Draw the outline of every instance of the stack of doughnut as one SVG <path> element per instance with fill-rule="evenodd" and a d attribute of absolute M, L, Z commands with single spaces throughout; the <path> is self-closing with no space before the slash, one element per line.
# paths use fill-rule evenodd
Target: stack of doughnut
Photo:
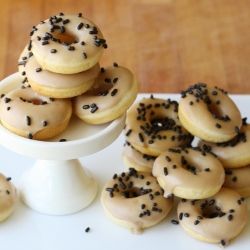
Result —
<path fill-rule="evenodd" d="M 126 141 L 122 155 L 125 165 L 139 171 L 146 171 L 155 177 L 157 182 L 163 190 L 162 194 L 166 200 L 176 199 L 178 220 L 174 220 L 175 224 L 179 223 L 185 231 L 193 237 L 204 242 L 216 243 L 223 247 L 243 230 L 247 220 L 248 214 L 247 204 L 244 199 L 250 196 L 250 155 L 249 151 L 250 131 L 250 125 L 246 123 L 246 118 L 242 119 L 239 109 L 225 91 L 217 87 L 210 87 L 202 83 L 198 83 L 181 92 L 181 97 L 179 103 L 175 101 L 158 99 L 153 97 L 143 99 L 134 103 L 128 112 L 124 134 Z M 169 121 L 172 124 L 169 129 Z M 196 139 L 191 141 L 192 136 Z"/>
<path fill-rule="evenodd" d="M 12 91 L 8 93 L 1 93 L 0 104 L 0 118 L 3 126 L 15 134 L 31 139 L 40 140 L 46 140 L 59 134 L 66 129 L 73 113 L 85 122 L 91 124 L 100 124 L 109 122 L 123 115 L 132 104 L 136 98 L 138 91 L 136 79 L 130 70 L 115 63 L 111 66 L 105 67 L 100 67 L 99 61 L 107 44 L 100 30 L 94 23 L 83 17 L 81 13 L 77 15 L 66 15 L 60 13 L 40 22 L 37 26 L 33 26 L 30 33 L 30 39 L 21 54 L 18 63 L 18 67 L 21 78 L 21 88 Z"/>

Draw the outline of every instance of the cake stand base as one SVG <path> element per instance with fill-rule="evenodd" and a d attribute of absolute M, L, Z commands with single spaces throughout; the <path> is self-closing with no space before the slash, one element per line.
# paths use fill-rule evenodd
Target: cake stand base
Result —
<path fill-rule="evenodd" d="M 20 181 L 20 196 L 23 202 L 32 209 L 41 213 L 53 215 L 62 215 L 71 214 L 79 211 L 90 205 L 96 196 L 97 192 L 97 183 L 87 170 L 85 170 L 77 158 L 72 160 L 37 160 L 31 169 L 27 170 L 23 175 Z"/>

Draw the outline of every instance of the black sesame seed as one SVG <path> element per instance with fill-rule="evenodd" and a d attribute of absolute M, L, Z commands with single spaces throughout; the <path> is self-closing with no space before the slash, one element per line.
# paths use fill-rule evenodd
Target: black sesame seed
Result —
<path fill-rule="evenodd" d="M 172 161 L 171 160 L 169 156 L 166 156 L 165 158 L 167 161 L 168 162 Z"/>
<path fill-rule="evenodd" d="M 227 218 L 230 222 L 233 218 L 233 215 L 231 214 L 230 215 L 229 214 Z"/>
<path fill-rule="evenodd" d="M 126 133 L 125 135 L 128 136 L 131 134 L 132 130 L 130 128 Z"/>
<path fill-rule="evenodd" d="M 86 233 L 90 231 L 90 228 L 88 226 L 85 230 Z"/>
<path fill-rule="evenodd" d="M 82 56 L 85 60 L 87 57 L 86 53 L 82 53 Z"/>
<path fill-rule="evenodd" d="M 6 194 L 10 194 L 9 190 L 6 190 Z"/>
<path fill-rule="evenodd" d="M 225 170 L 225 174 L 228 175 L 232 175 L 232 171 L 230 170 Z"/>
<path fill-rule="evenodd" d="M 179 216 L 179 220 L 182 220 L 183 216 L 183 213 L 180 213 Z"/>
<path fill-rule="evenodd" d="M 26 123 L 29 127 L 31 124 L 31 120 L 29 116 L 26 116 Z"/>
<path fill-rule="evenodd" d="M 65 34 L 65 30 L 66 31 L 64 26 L 60 26 L 59 28 L 63 34 L 64 32 Z M 55 26 L 57 25 L 53 25 L 54 30 L 55 28 Z"/>
<path fill-rule="evenodd" d="M 88 105 L 84 105 L 83 104 L 82 109 L 89 109 L 91 107 Z"/>
<path fill-rule="evenodd" d="M 90 109 L 92 110 L 89 112 L 94 113 L 98 110 L 98 107 L 96 106 Z"/>
<path fill-rule="evenodd" d="M 111 92 L 111 96 L 114 96 L 117 92 L 119 90 L 115 89 Z"/>
<path fill-rule="evenodd" d="M 142 134 L 140 132 L 138 135 L 141 142 L 144 142 L 144 139 Z"/>
<path fill-rule="evenodd" d="M 59 142 L 66 142 L 68 140 L 64 139 L 60 139 Z"/>
<path fill-rule="evenodd" d="M 55 49 L 51 49 L 50 53 L 51 52 L 52 53 L 56 53 L 58 51 Z"/>
<path fill-rule="evenodd" d="M 82 22 L 77 25 L 77 29 L 80 30 L 84 25 Z"/>
<path fill-rule="evenodd" d="M 44 41 L 40 44 L 44 45 L 48 45 L 50 43 L 47 41 L 48 40 Z"/>
<path fill-rule="evenodd" d="M 226 244 L 224 240 L 221 240 L 221 245 L 224 246 L 226 245 L 224 244 Z"/>
<path fill-rule="evenodd" d="M 175 225 L 178 225 L 180 223 L 176 220 L 171 220 L 171 223 Z"/>
<path fill-rule="evenodd" d="M 194 223 L 194 225 L 196 225 L 200 223 L 199 219 L 198 221 L 197 219 Z"/>
<path fill-rule="evenodd" d="M 221 128 L 221 125 L 217 123 L 214 125 L 218 128 Z"/>
<path fill-rule="evenodd" d="M 232 181 L 235 182 L 237 181 L 237 177 L 236 176 L 232 178 Z"/>
<path fill-rule="evenodd" d="M 237 126 L 235 126 L 235 129 L 236 133 L 239 133 L 240 131 L 239 127 Z"/>
<path fill-rule="evenodd" d="M 164 170 L 164 175 L 167 176 L 168 175 L 168 171 L 166 167 L 164 167 L 163 172 Z"/>

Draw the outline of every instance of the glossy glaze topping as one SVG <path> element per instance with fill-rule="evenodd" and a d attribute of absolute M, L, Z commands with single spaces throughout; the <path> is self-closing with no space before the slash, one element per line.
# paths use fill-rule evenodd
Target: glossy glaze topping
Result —
<path fill-rule="evenodd" d="M 48 97 L 42 96 L 38 94 L 30 88 L 19 88 L 11 91 L 5 95 L 0 99 L 0 109 L 1 119 L 7 123 L 11 126 L 26 132 L 31 140 L 35 133 L 46 128 L 50 128 L 58 125 L 67 120 L 71 117 L 72 111 L 72 105 L 70 99 L 53 99 Z"/>
<path fill-rule="evenodd" d="M 137 171 L 131 168 L 129 172 L 125 172 L 120 175 L 114 175 L 112 180 L 106 183 L 103 189 L 101 198 L 103 203 L 107 209 L 114 217 L 124 221 L 127 221 L 133 224 L 132 233 L 140 234 L 143 227 L 144 229 L 145 224 L 155 224 L 155 221 L 159 221 L 166 216 L 172 206 L 173 202 L 173 198 L 167 199 L 162 196 L 163 191 L 157 183 L 157 179 L 149 173 Z"/>
<path fill-rule="evenodd" d="M 59 14 L 61 15 L 53 16 L 46 20 L 41 22 L 36 27 L 32 27 L 30 44 L 28 44 L 27 48 L 32 51 L 41 67 L 57 73 L 77 73 L 85 70 L 91 67 L 97 63 L 96 55 L 101 55 L 104 48 L 107 48 L 106 40 L 104 39 L 102 34 L 98 27 L 92 22 L 81 16 L 73 15 L 67 15 Z M 55 71 L 54 66 L 56 66 L 58 71 Z M 81 64 L 85 65 L 81 68 Z"/>
<path fill-rule="evenodd" d="M 170 149 L 158 156 L 154 163 L 152 172 L 155 177 L 161 181 L 160 183 L 164 190 L 165 191 L 164 196 L 167 197 L 174 195 L 179 196 L 178 188 L 185 189 L 187 197 L 181 196 L 179 197 L 184 198 L 197 198 L 208 197 L 213 190 L 217 191 L 221 187 L 223 183 L 225 178 L 224 169 L 222 165 L 218 159 L 214 156 L 206 153 L 198 148 L 182 148 Z"/>
<path fill-rule="evenodd" d="M 200 235 L 204 240 L 206 239 L 212 242 L 216 243 L 220 243 L 220 245 L 224 246 L 228 244 L 229 240 L 235 236 L 241 231 L 247 220 L 248 214 L 247 206 L 243 198 L 239 194 L 232 190 L 224 188 L 222 188 L 219 192 L 213 196 L 206 199 L 198 200 L 183 200 L 178 204 L 177 211 L 180 223 L 193 232 L 198 236 Z"/>
<path fill-rule="evenodd" d="M 133 106 L 128 110 L 127 114 L 126 125 L 124 131 L 125 139 L 130 142 L 133 146 L 142 152 L 141 149 L 145 148 L 151 150 L 150 154 L 156 156 L 165 151 L 169 148 L 173 148 L 177 147 L 181 145 L 189 145 L 193 138 L 193 136 L 183 127 L 178 118 L 178 102 L 174 101 L 155 98 L 151 94 L 151 97 L 140 100 L 133 104 Z"/>
<path fill-rule="evenodd" d="M 215 141 L 214 136 L 220 137 L 215 139 L 223 141 L 226 138 L 232 138 L 236 135 L 242 124 L 240 111 L 225 91 L 216 87 L 213 88 L 209 87 L 205 84 L 198 84 L 189 87 L 187 90 L 181 92 L 181 95 L 179 111 L 180 119 L 185 126 L 184 120 L 188 120 L 193 129 L 189 127 L 189 131 L 198 137 L 202 138 L 202 133 L 210 137 L 211 141 Z M 223 137 L 224 134 L 227 137 Z"/>

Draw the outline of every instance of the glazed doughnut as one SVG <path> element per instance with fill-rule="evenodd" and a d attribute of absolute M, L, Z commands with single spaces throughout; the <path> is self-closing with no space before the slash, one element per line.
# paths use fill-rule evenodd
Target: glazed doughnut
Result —
<path fill-rule="evenodd" d="M 101 202 L 106 215 L 114 222 L 124 227 L 130 228 L 132 233 L 136 234 L 140 234 L 143 228 L 147 228 L 155 225 L 161 221 L 169 212 L 173 204 L 173 198 L 167 199 L 163 197 L 161 188 L 157 183 L 156 178 L 151 175 L 150 173 L 137 171 L 134 169 L 130 169 L 129 172 L 125 172 L 120 175 L 115 174 L 112 180 L 106 183 L 101 194 Z"/>
<path fill-rule="evenodd" d="M 194 137 L 183 127 L 178 118 L 178 103 L 174 101 L 155 98 L 151 95 L 151 98 L 145 98 L 134 103 L 127 113 L 126 123 L 124 131 L 124 134 L 126 138 L 126 141 L 130 142 L 132 146 L 144 154 L 155 156 L 159 155 L 170 148 L 174 148 L 183 145 L 187 145 L 191 143 Z"/>
<path fill-rule="evenodd" d="M 250 164 L 250 155 L 249 151 L 250 145 L 250 124 L 246 124 L 244 120 L 240 130 L 236 136 L 231 140 L 227 142 L 221 143 L 214 143 L 208 142 L 201 140 L 198 141 L 198 145 L 203 148 L 204 151 L 210 152 L 210 151 L 217 155 L 218 158 L 221 162 L 225 169 L 226 168 L 237 168 L 245 166 Z"/>
<path fill-rule="evenodd" d="M 95 81 L 93 89 L 90 90 L 77 97 L 73 98 L 73 112 L 81 119 L 87 123 L 94 124 L 99 124 L 108 122 L 113 120 L 119 117 L 124 114 L 127 110 L 133 103 L 136 98 L 138 91 L 137 82 L 134 76 L 131 71 L 126 68 L 117 65 L 115 62 L 114 65 L 109 67 L 101 68 L 101 71 Z"/>
<path fill-rule="evenodd" d="M 0 222 L 6 219 L 10 216 L 14 209 L 17 198 L 17 191 L 13 184 L 10 182 L 11 178 L 10 177 L 6 178 L 3 174 L 0 173 Z"/>
<path fill-rule="evenodd" d="M 211 243 L 219 243 L 222 247 L 228 244 L 230 240 L 237 236 L 242 230 L 247 220 L 248 214 L 247 206 L 242 197 L 236 192 L 232 190 L 225 188 L 221 188 L 220 191 L 213 196 L 206 199 L 198 200 L 184 200 L 180 201 L 177 208 L 177 212 L 179 217 L 179 221 L 184 230 L 193 237 L 199 240 Z"/>
<path fill-rule="evenodd" d="M 98 27 L 93 23 L 85 18 L 81 14 L 75 15 L 64 15 L 61 12 L 59 15 L 51 17 L 45 21 L 41 21 L 39 25 L 32 27 L 31 35 L 31 39 L 28 45 L 28 50 L 32 51 L 37 61 L 41 66 L 42 68 L 56 73 L 67 74 L 72 74 L 87 70 L 97 64 L 103 52 L 104 48 L 107 48 L 106 40 L 104 39 L 102 34 Z"/>
<path fill-rule="evenodd" d="M 151 156 L 149 155 L 143 154 L 134 148 L 133 147 L 129 142 L 126 142 L 123 149 L 122 156 L 124 164 L 126 165 L 128 169 L 131 168 L 133 168 L 137 170 L 138 171 L 147 172 L 151 173 L 154 161 L 156 158 L 155 156 Z"/>
<path fill-rule="evenodd" d="M 206 141 L 219 142 L 224 142 L 229 140 L 236 136 L 242 124 L 240 112 L 234 102 L 230 98 L 225 91 L 216 87 L 212 88 L 208 87 L 206 84 L 201 83 L 190 87 L 186 90 L 181 92 L 182 97 L 179 103 L 179 109 L 178 114 L 181 122 L 186 129 L 195 136 L 202 139 Z"/>
<path fill-rule="evenodd" d="M 5 95 L 0 99 L 0 108 L 1 120 L 2 124 L 5 128 L 18 135 L 31 139 L 41 140 L 45 140 L 54 136 L 62 132 L 66 128 L 71 117 L 72 111 L 72 105 L 70 99 L 55 99 L 46 97 L 40 95 L 30 88 L 19 88 L 11 91 Z"/>
<path fill-rule="evenodd" d="M 157 157 L 153 165 L 152 173 L 157 179 L 159 183 L 164 190 L 164 196 L 167 197 L 175 196 L 188 199 L 202 199 L 214 195 L 221 187 L 225 178 L 224 168 L 218 159 L 211 154 L 207 154 L 199 148 L 177 148 L 175 149 L 170 149 Z"/>
<path fill-rule="evenodd" d="M 76 96 L 81 94 L 87 91 L 93 86 L 95 78 L 97 77 L 100 71 L 100 67 L 99 62 L 91 68 L 85 71 L 79 73 L 73 74 L 58 74 L 42 69 L 36 60 L 32 53 L 27 50 L 26 46 L 24 50 L 20 56 L 18 66 L 19 64 L 19 71 L 24 78 L 24 82 L 28 82 L 35 91 L 42 95 L 54 98 L 68 98 Z"/>
<path fill-rule="evenodd" d="M 235 169 L 225 169 L 225 183 L 224 181 L 223 187 L 225 187 L 234 190 L 240 194 L 241 196 L 245 198 L 250 196 L 250 181 L 249 183 L 250 177 L 250 165 L 247 166 Z"/>

